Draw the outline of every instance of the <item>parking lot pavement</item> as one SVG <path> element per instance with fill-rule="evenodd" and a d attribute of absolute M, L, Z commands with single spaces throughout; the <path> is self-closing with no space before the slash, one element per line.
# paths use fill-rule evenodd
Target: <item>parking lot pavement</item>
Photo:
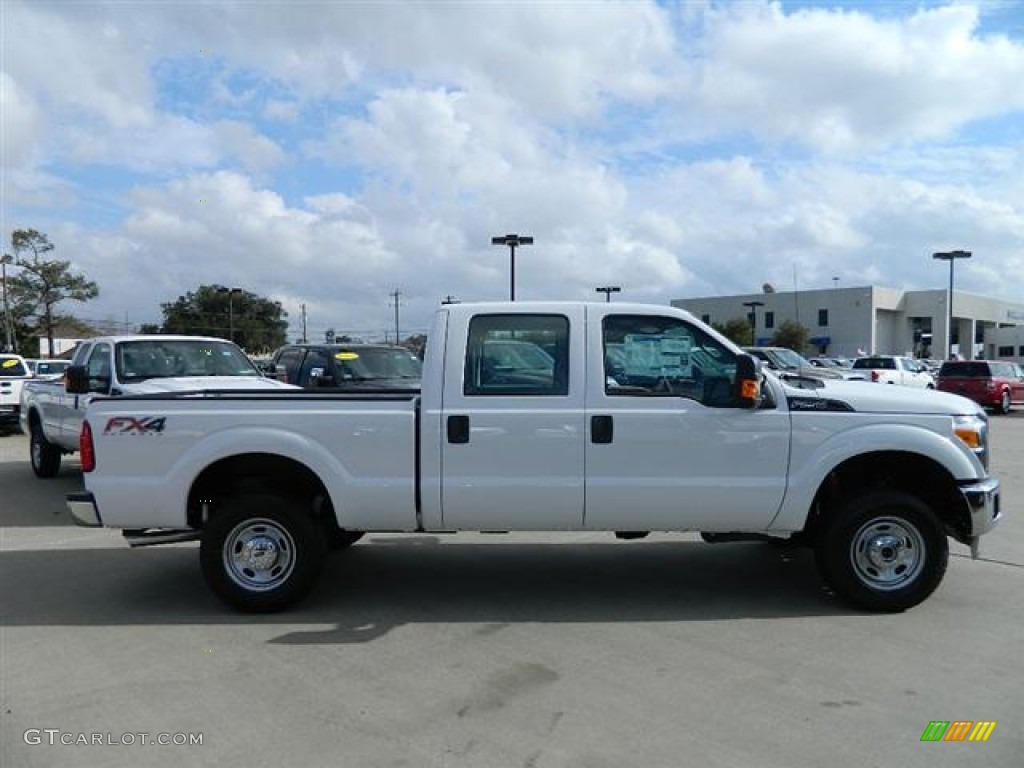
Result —
<path fill-rule="evenodd" d="M 0 660 L 0 766 L 305 765 L 444 767 L 803 766 L 1020 766 L 1024 747 L 1024 694 L 1020 685 L 1021 599 L 1024 583 L 1024 412 L 992 420 L 993 470 L 1003 481 L 1004 521 L 983 543 L 980 562 L 955 544 L 946 581 L 926 603 L 901 615 L 872 615 L 849 610 L 821 588 L 809 553 L 756 544 L 704 545 L 694 537 L 661 536 L 630 543 L 595 534 L 547 535 L 374 536 L 328 562 L 320 588 L 298 610 L 275 616 L 245 616 L 223 609 L 202 584 L 194 544 L 130 551 L 115 533 L 73 528 L 63 508 L 63 495 L 82 484 L 73 462 L 50 482 L 32 477 L 24 436 L 0 437 Z M 931 721 L 996 721 L 987 743 L 923 743 L 920 738 Z"/>

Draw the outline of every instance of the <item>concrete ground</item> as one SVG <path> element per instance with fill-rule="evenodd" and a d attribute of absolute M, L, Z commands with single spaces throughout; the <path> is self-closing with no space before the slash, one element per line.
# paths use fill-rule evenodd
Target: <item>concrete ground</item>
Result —
<path fill-rule="evenodd" d="M 1024 765 L 1024 618 L 1024 411 L 992 419 L 993 469 L 1003 482 L 1004 523 L 984 541 L 979 562 L 956 543 L 945 582 L 927 602 L 901 615 L 872 615 L 850 610 L 823 589 L 809 553 L 754 543 L 707 546 L 692 536 L 660 536 L 628 543 L 607 535 L 373 536 L 331 559 L 316 593 L 294 611 L 264 618 L 231 613 L 208 592 L 199 573 L 196 544 L 129 550 L 115 532 L 74 528 L 64 506 L 64 494 L 82 486 L 74 461 L 55 480 L 37 481 L 29 468 L 24 436 L 0 436 L 0 766 L 341 766 L 392 768 L 630 768 L 646 766 L 900 768 L 980 765 L 999 768 Z M 923 731 L 932 720 L 998 722 L 986 743 L 921 743 Z M 151 744 L 199 737 L 202 745 Z"/>

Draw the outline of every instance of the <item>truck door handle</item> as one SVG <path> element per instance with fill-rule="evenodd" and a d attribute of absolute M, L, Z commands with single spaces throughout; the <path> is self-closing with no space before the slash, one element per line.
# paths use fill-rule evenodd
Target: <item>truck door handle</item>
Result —
<path fill-rule="evenodd" d="M 447 438 L 449 443 L 454 444 L 465 444 L 469 442 L 470 431 L 469 418 L 467 415 L 450 415 L 447 420 Z"/>
<path fill-rule="evenodd" d="M 596 415 L 591 417 L 591 442 L 597 444 L 610 444 L 613 440 L 613 417 L 609 415 Z"/>

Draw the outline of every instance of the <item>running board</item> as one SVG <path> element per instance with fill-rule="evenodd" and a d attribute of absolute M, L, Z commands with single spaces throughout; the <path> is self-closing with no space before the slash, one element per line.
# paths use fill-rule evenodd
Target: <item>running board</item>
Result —
<path fill-rule="evenodd" d="M 198 540 L 202 534 L 201 530 L 191 529 L 125 529 L 122 534 L 130 547 L 137 547 L 186 542 Z"/>

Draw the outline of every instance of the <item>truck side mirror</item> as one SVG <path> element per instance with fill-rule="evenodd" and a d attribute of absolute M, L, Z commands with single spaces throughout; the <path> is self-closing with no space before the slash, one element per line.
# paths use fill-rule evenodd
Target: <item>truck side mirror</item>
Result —
<path fill-rule="evenodd" d="M 88 368 L 83 365 L 72 365 L 67 368 L 64 375 L 65 389 L 68 394 L 75 394 L 77 395 L 89 393 L 89 385 Z"/>
<path fill-rule="evenodd" d="M 735 383 L 735 399 L 739 407 L 756 408 L 761 400 L 761 375 L 758 364 L 753 356 L 746 354 L 740 354 L 737 358 L 737 363 Z"/>
<path fill-rule="evenodd" d="M 281 364 L 277 364 L 273 366 L 272 377 L 282 382 L 287 382 L 287 369 L 285 365 Z"/>

